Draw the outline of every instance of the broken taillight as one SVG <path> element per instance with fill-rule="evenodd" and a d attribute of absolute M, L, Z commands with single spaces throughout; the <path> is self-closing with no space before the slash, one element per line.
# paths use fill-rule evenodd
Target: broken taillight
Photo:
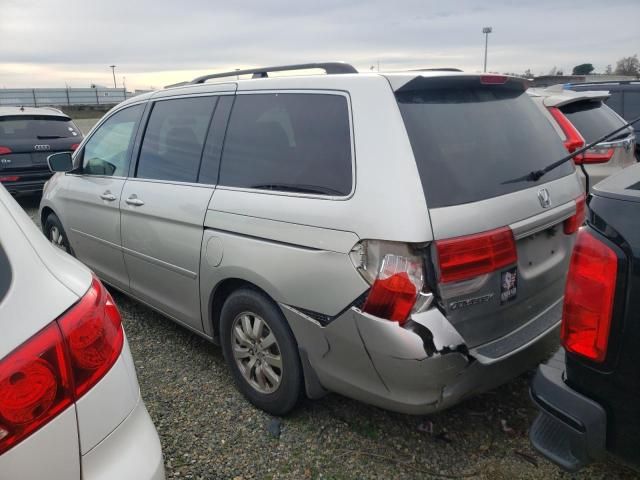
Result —
<path fill-rule="evenodd" d="M 362 310 L 372 315 L 397 322 L 402 325 L 406 321 L 416 305 L 416 301 L 424 286 L 424 273 L 423 258 L 413 252 L 408 244 L 379 241 L 362 241 L 352 251 L 350 255 L 359 272 L 371 286 Z"/>

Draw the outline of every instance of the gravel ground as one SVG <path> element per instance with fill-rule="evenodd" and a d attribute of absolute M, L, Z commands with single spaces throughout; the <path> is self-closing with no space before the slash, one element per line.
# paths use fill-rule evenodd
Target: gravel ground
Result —
<path fill-rule="evenodd" d="M 469 478 L 490 479 L 509 479 L 572 478 L 585 479 L 638 478 L 637 474 L 619 465 L 608 463 L 595 465 L 576 475 L 565 474 L 533 451 L 527 437 L 528 428 L 536 414 L 527 393 L 531 372 L 498 389 L 470 400 L 445 412 L 427 417 L 415 417 L 388 412 L 333 394 L 317 401 L 303 401 L 293 413 L 284 418 L 274 418 L 250 405 L 234 388 L 220 349 L 116 291 L 114 297 L 120 309 L 135 362 L 143 398 L 159 432 L 165 458 L 167 477 L 171 479 L 377 479 Z M 24 208 L 34 217 L 37 210 L 38 198 L 20 198 Z"/>

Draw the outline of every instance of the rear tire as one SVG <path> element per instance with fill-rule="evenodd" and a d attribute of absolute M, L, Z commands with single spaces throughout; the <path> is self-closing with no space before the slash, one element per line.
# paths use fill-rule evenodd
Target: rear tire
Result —
<path fill-rule="evenodd" d="M 59 219 L 55 213 L 50 213 L 47 217 L 44 224 L 44 234 L 54 246 L 64 251 L 69 254 L 73 255 L 66 233 Z"/>
<path fill-rule="evenodd" d="M 301 396 L 303 381 L 302 370 L 297 345 L 288 325 L 278 306 L 264 294 L 249 288 L 242 288 L 232 293 L 224 303 L 220 318 L 220 337 L 225 358 L 237 387 L 244 396 L 257 407 L 273 415 L 284 415 L 293 409 Z"/>

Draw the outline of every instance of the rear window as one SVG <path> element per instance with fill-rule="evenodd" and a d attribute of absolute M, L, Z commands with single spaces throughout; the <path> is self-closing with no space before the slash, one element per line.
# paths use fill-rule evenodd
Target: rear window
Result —
<path fill-rule="evenodd" d="M 80 131 L 70 119 L 63 117 L 37 116 L 28 116 L 14 116 L 0 117 L 0 139 L 12 140 L 27 139 L 46 139 L 69 138 L 77 137 L 81 136 Z"/>
<path fill-rule="evenodd" d="M 584 101 L 576 102 L 560 107 L 560 109 L 581 134 L 587 143 L 590 143 L 612 131 L 623 126 L 625 122 L 610 108 L 599 101 Z M 627 135 L 629 132 L 620 135 Z"/>
<path fill-rule="evenodd" d="M 219 184 L 223 185 L 256 189 L 338 196 L 348 195 L 352 188 L 352 169 L 349 112 L 346 98 L 341 95 L 292 93 L 237 95 L 230 118 L 223 150 Z"/>
<path fill-rule="evenodd" d="M 524 91 L 521 85 L 511 81 L 503 85 L 480 85 L 477 78 L 459 77 L 455 79 L 423 79 L 413 88 L 411 82 L 395 95 L 397 99 L 413 150 L 428 206 L 435 208 L 474 202 L 506 194 L 535 186 L 535 182 L 511 181 L 534 170 L 540 169 L 566 155 L 566 151 L 557 133 Z M 538 183 L 547 182 L 569 174 L 575 169 L 570 162 L 546 174 Z"/>

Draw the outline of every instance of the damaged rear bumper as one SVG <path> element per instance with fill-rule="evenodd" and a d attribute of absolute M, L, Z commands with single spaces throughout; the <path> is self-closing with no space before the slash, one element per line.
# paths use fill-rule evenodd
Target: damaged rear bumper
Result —
<path fill-rule="evenodd" d="M 298 343 L 305 373 L 307 394 L 315 399 L 328 390 L 389 410 L 410 414 L 427 414 L 445 409 L 468 397 L 495 388 L 538 364 L 556 349 L 558 342 L 557 327 L 559 320 L 524 347 L 497 361 L 485 362 L 477 360 L 468 350 L 463 339 L 437 308 L 413 315 L 402 328 L 395 323 L 369 315 L 353 307 L 325 326 L 296 309 L 285 305 L 281 305 Z"/>

